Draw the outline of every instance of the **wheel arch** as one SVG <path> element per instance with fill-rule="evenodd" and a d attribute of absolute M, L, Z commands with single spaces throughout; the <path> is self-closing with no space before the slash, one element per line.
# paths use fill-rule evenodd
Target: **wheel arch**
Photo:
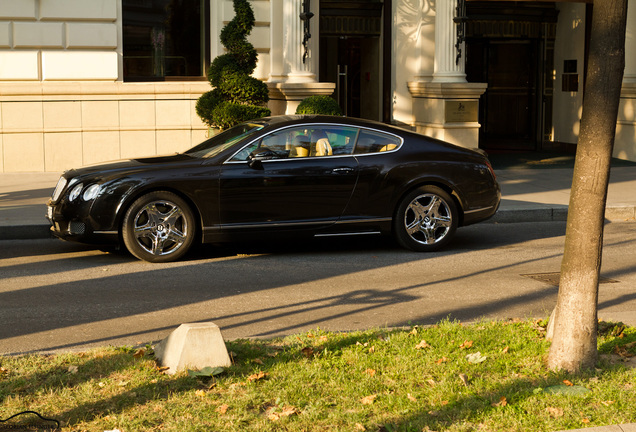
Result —
<path fill-rule="evenodd" d="M 123 244 L 123 227 L 124 217 L 127 211 L 134 202 L 141 197 L 147 194 L 155 192 L 169 192 L 174 194 L 185 201 L 193 213 L 194 218 L 196 222 L 196 229 L 195 240 L 200 244 L 202 240 L 202 215 L 200 210 L 191 197 L 178 189 L 167 185 L 161 185 L 157 184 L 152 186 L 134 190 L 127 194 L 126 195 L 119 205 L 116 214 L 116 225 L 120 242 Z"/>
<path fill-rule="evenodd" d="M 439 188 L 448 193 L 453 200 L 458 210 L 458 226 L 463 226 L 464 222 L 464 206 L 461 198 L 456 189 L 447 183 L 438 179 L 421 179 L 418 181 L 410 184 L 397 195 L 393 203 L 392 217 L 395 221 L 399 205 L 406 196 L 418 188 L 428 186 L 434 186 Z"/>

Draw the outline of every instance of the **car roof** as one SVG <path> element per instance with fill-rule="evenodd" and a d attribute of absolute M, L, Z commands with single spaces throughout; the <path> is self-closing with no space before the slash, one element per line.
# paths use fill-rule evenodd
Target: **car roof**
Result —
<path fill-rule="evenodd" d="M 340 116 L 318 115 L 307 114 L 309 115 L 285 115 L 266 117 L 258 120 L 263 121 L 269 125 L 275 127 L 298 124 L 309 123 L 328 123 L 350 125 L 356 127 L 364 127 L 380 129 L 396 133 L 410 132 L 407 130 L 376 121 L 357 118 Z"/>

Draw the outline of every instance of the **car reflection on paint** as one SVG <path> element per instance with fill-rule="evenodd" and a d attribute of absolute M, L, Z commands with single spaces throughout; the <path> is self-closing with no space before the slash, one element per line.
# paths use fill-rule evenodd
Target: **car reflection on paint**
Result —
<path fill-rule="evenodd" d="M 151 262 L 168 262 L 181 258 L 195 242 L 225 242 L 240 239 L 253 239 L 266 234 L 327 236 L 361 234 L 392 234 L 401 246 L 416 251 L 434 251 L 446 245 L 459 227 L 482 221 L 494 215 L 500 203 L 500 191 L 494 173 L 485 153 L 457 146 L 415 133 L 380 123 L 351 118 L 323 116 L 277 116 L 247 122 L 225 131 L 181 154 L 126 160 L 69 170 L 62 175 L 48 204 L 48 216 L 53 234 L 63 239 L 87 243 L 123 245 L 137 258 Z"/>

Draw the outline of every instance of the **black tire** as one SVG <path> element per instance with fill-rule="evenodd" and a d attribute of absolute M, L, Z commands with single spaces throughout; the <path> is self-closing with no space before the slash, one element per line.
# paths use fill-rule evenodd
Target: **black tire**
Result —
<path fill-rule="evenodd" d="M 414 251 L 423 252 L 435 251 L 443 247 L 451 240 L 458 226 L 458 212 L 456 204 L 450 195 L 440 188 L 435 186 L 423 186 L 407 194 L 398 205 L 393 222 L 394 235 L 398 243 L 403 247 Z"/>
<path fill-rule="evenodd" d="M 124 244 L 131 254 L 142 260 L 155 263 L 160 263 L 178 260 L 189 250 L 195 240 L 196 225 L 192 210 L 185 201 L 175 194 L 167 191 L 155 191 L 142 196 L 135 201 L 128 209 L 123 219 L 122 232 Z"/>

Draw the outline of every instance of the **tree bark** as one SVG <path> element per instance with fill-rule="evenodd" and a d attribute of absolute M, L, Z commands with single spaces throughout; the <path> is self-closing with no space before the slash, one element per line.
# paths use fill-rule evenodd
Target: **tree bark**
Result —
<path fill-rule="evenodd" d="M 554 335 L 548 358 L 548 367 L 553 370 L 565 370 L 573 373 L 593 367 L 597 359 L 597 318 L 598 286 L 602 256 L 603 228 L 611 159 L 613 149 L 624 66 L 627 0 L 594 0 L 587 73 L 580 132 L 577 148 L 567 223 L 565 244 L 557 304 L 555 312 Z"/>

